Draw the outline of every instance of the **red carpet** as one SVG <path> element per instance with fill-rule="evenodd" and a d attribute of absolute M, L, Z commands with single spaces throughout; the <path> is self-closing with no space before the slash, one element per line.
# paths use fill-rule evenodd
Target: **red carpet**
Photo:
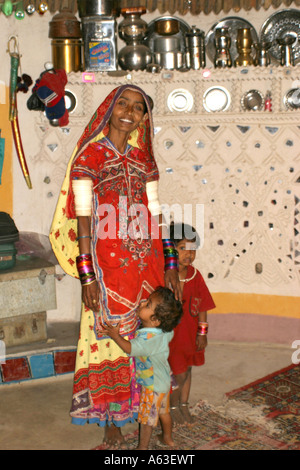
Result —
<path fill-rule="evenodd" d="M 300 365 L 292 365 L 284 369 L 273 373 L 259 380 L 227 394 L 227 401 L 221 407 L 213 407 L 205 402 L 200 402 L 191 410 L 195 418 L 195 424 L 188 426 L 175 426 L 173 435 L 176 445 L 176 450 L 291 450 L 300 450 Z M 125 437 L 128 449 L 133 450 L 138 445 L 138 431 Z M 151 442 L 151 450 L 162 450 L 155 437 L 160 431 L 159 426 L 153 434 Z M 105 446 L 99 445 L 95 450 L 104 450 Z"/>

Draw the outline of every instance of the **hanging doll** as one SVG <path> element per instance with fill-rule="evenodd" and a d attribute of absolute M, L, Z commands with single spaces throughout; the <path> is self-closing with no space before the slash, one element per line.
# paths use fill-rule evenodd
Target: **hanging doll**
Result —
<path fill-rule="evenodd" d="M 42 73 L 32 89 L 33 95 L 37 96 L 40 101 L 39 104 L 35 98 L 35 106 L 32 96 L 31 99 L 31 103 L 27 103 L 28 109 L 36 109 L 45 110 L 46 116 L 53 125 L 57 122 L 60 127 L 66 126 L 69 121 L 69 116 L 65 104 L 65 86 L 67 83 L 67 75 L 64 69 L 54 69 L 52 63 L 46 63 L 45 65 L 46 71 Z"/>

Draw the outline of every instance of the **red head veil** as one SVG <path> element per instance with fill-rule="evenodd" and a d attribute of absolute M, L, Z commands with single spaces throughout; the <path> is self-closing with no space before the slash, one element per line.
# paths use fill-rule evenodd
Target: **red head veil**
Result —
<path fill-rule="evenodd" d="M 111 114 L 116 102 L 125 90 L 129 89 L 140 93 L 143 97 L 146 105 L 148 116 L 144 123 L 145 125 L 140 127 L 138 130 L 137 143 L 139 148 L 149 153 L 149 158 L 153 158 L 152 142 L 153 132 L 153 128 L 151 108 L 150 102 L 148 97 L 142 89 L 134 85 L 124 85 L 114 89 L 105 99 L 101 105 L 98 108 L 90 120 L 77 144 L 77 150 L 75 157 L 84 150 L 84 148 L 102 132 L 107 136 L 108 130 L 108 124 Z"/>

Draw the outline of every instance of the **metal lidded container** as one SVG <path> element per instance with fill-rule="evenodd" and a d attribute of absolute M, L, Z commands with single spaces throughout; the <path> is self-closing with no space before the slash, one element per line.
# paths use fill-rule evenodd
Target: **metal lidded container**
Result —
<path fill-rule="evenodd" d="M 49 24 L 49 38 L 68 38 L 66 39 L 77 38 L 75 39 L 81 38 L 81 34 L 80 23 L 77 19 L 75 15 L 74 16 L 68 8 L 64 8 L 57 14 L 53 16 L 52 20 Z"/>
<path fill-rule="evenodd" d="M 111 17 L 110 18 L 98 16 L 94 16 L 90 17 L 82 17 L 82 32 L 84 48 L 84 70 L 89 71 L 115 71 L 117 68 L 117 50 L 116 33 L 117 27 L 115 18 Z"/>
<path fill-rule="evenodd" d="M 84 57 L 84 70 L 91 71 L 115 71 L 117 68 L 117 42 L 116 33 L 117 29 L 116 18 L 120 13 L 120 2 L 116 0 L 77 0 L 78 11 L 82 24 L 83 51 Z"/>
<path fill-rule="evenodd" d="M 77 72 L 82 69 L 82 43 L 80 23 L 77 19 L 75 15 L 73 15 L 69 9 L 63 8 L 59 13 L 55 15 L 49 25 L 49 37 L 52 38 L 51 44 L 52 54 L 52 62 L 55 69 L 65 69 L 66 73 Z"/>
<path fill-rule="evenodd" d="M 215 33 L 215 37 L 214 41 L 215 43 L 215 51 L 214 64 L 215 68 L 232 67 L 232 60 L 230 50 L 231 42 L 231 38 L 228 27 L 219 27 L 221 28 L 216 28 Z"/>
<path fill-rule="evenodd" d="M 205 67 L 206 63 L 205 52 L 205 37 L 204 32 L 192 25 L 191 30 L 185 33 L 186 47 L 186 59 L 188 68 L 195 69 L 193 70 L 198 70 Z"/>
<path fill-rule="evenodd" d="M 52 39 L 51 43 L 52 51 L 52 62 L 55 69 L 65 69 L 66 73 L 75 72 L 82 70 L 82 43 L 81 39 L 59 39 Z"/>
<path fill-rule="evenodd" d="M 114 17 L 119 16 L 120 11 L 119 2 L 116 0 L 77 0 L 78 11 L 80 18 L 95 16 Z"/>

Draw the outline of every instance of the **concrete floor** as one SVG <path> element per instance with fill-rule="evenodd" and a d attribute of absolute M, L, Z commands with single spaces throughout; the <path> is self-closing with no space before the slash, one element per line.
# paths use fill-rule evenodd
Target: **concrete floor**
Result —
<path fill-rule="evenodd" d="M 30 381 L 17 384 L 0 385 L 0 450 L 88 450 L 94 448 L 102 443 L 103 435 L 103 430 L 96 425 L 75 426 L 71 424 L 69 414 L 72 392 L 72 385 L 73 373 L 62 376 Z M 215 341 L 210 341 L 206 353 L 206 365 L 193 369 L 190 402 L 191 406 L 199 400 L 204 400 L 214 406 L 221 406 L 225 399 L 224 394 L 274 372 L 291 364 L 291 356 L 293 352 L 290 345 L 286 346 L 280 345 L 259 343 L 238 343 Z M 133 431 L 138 427 L 135 423 L 125 427 L 124 433 Z"/>

